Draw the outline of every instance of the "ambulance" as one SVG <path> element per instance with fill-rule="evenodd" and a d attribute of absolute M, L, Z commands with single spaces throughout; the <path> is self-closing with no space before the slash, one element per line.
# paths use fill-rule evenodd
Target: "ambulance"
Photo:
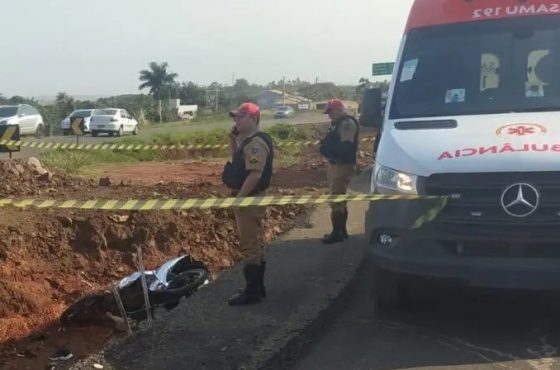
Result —
<path fill-rule="evenodd" d="M 373 291 L 379 305 L 399 305 L 412 295 L 418 283 L 448 282 L 465 286 L 495 289 L 550 290 L 560 288 L 560 0 L 416 0 L 413 4 L 397 58 L 385 109 L 381 105 L 381 93 L 375 90 L 366 92 L 362 104 L 361 124 L 376 128 L 381 132 L 371 184 L 372 193 L 390 195 L 420 195 L 421 199 L 385 200 L 371 203 L 366 215 L 367 257 L 373 266 Z M 433 218 L 440 205 L 444 197 L 447 205 Z M 418 227 L 418 220 L 426 219 L 430 220 Z"/>

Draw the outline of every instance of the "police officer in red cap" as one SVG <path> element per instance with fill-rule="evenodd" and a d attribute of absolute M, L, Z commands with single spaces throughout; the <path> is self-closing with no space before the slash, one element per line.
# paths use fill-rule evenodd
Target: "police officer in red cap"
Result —
<path fill-rule="evenodd" d="M 247 197 L 262 196 L 270 184 L 273 170 L 273 163 L 274 155 L 272 139 L 268 134 L 260 131 L 260 110 L 258 106 L 252 103 L 245 103 L 229 113 L 235 122 L 230 134 L 230 145 L 232 160 L 226 164 L 223 174 L 223 181 L 231 189 L 234 196 L 241 197 Z M 229 299 L 229 305 L 243 305 L 259 303 L 266 295 L 265 287 L 263 282 L 266 265 L 265 251 L 262 235 L 262 218 L 266 209 L 260 207 L 234 208 L 240 242 L 240 250 L 245 260 L 244 275 L 246 282 L 246 287 Z"/>
<path fill-rule="evenodd" d="M 331 126 L 327 135 L 321 142 L 320 149 L 321 154 L 328 159 L 330 165 L 328 169 L 328 181 L 331 195 L 341 195 L 346 193 L 355 169 L 358 146 L 359 126 L 357 120 L 348 114 L 342 100 L 334 99 L 329 101 L 324 113 L 329 115 L 332 121 Z M 333 244 L 345 241 L 348 237 L 347 227 L 348 211 L 346 203 L 333 203 L 331 206 L 331 219 L 333 229 L 331 233 L 325 236 L 322 243 L 329 244 Z"/>

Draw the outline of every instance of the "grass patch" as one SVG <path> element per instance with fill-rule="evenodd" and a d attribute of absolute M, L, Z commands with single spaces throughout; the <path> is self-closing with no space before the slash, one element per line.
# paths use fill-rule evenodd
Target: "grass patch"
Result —
<path fill-rule="evenodd" d="M 218 114 L 201 114 L 197 115 L 194 119 L 188 120 L 184 120 L 162 123 L 152 123 L 145 127 L 156 128 L 180 128 L 190 126 L 194 126 L 208 124 L 231 123 L 232 121 L 228 113 L 220 113 Z"/>
<path fill-rule="evenodd" d="M 221 158 L 228 155 L 227 150 L 208 151 L 198 153 L 179 150 L 175 151 L 156 151 L 150 150 L 128 151 L 110 150 L 96 151 L 62 150 L 55 150 L 41 154 L 42 161 L 49 167 L 63 171 L 70 174 L 78 174 L 95 171 L 94 167 L 109 164 L 127 163 L 147 161 L 157 161 L 188 158 L 195 158 L 199 156 L 206 158 Z M 206 131 L 198 131 L 186 133 L 177 133 L 169 132 L 157 133 L 148 138 L 129 137 L 122 139 L 119 143 L 128 144 L 147 144 L 170 145 L 205 144 L 211 145 L 226 144 L 228 132 L 225 128 Z M 286 141 L 301 141 L 311 139 L 309 131 L 302 127 L 285 124 L 278 124 L 264 130 L 269 133 L 275 142 Z M 288 166 L 298 163 L 302 148 L 298 146 L 283 146 L 276 148 L 276 163 L 281 166 Z"/>
<path fill-rule="evenodd" d="M 63 150 L 60 149 L 47 152 L 41 155 L 41 161 L 48 167 L 60 170 L 66 173 L 73 174 L 80 174 L 84 168 L 105 164 L 128 163 L 142 161 L 156 161 L 162 159 L 160 152 L 156 151 L 93 151 Z"/>
<path fill-rule="evenodd" d="M 307 140 L 308 136 L 305 130 L 301 126 L 297 126 L 286 124 L 281 123 L 273 126 L 264 130 L 266 132 L 274 139 L 278 141 L 298 141 Z"/>
<path fill-rule="evenodd" d="M 151 145 L 155 144 L 160 145 L 176 145 L 203 144 L 214 145 L 227 143 L 228 129 L 218 128 L 211 130 L 180 133 L 168 132 L 156 133 L 148 138 L 131 137 L 123 138 L 120 142 L 124 144 L 132 145 L 147 144 Z M 272 137 L 275 142 L 284 141 L 300 141 L 310 139 L 311 135 L 309 131 L 299 126 L 284 124 L 278 124 L 264 130 Z"/>
<path fill-rule="evenodd" d="M 231 117 L 230 119 L 229 113 L 225 113 L 215 114 L 198 114 L 195 118 L 190 121 L 191 124 L 203 124 L 208 123 L 227 122 L 231 122 Z"/>
<path fill-rule="evenodd" d="M 215 130 L 188 132 L 180 133 L 168 132 L 156 133 L 148 138 L 128 137 L 121 140 L 121 143 L 126 144 L 132 144 L 139 145 L 137 144 L 177 145 L 200 144 L 222 144 L 227 143 L 227 130 L 223 129 L 213 129 Z"/>

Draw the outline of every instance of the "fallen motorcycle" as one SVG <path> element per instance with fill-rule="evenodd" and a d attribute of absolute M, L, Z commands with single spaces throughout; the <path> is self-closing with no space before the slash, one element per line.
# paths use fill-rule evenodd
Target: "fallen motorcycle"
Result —
<path fill-rule="evenodd" d="M 156 270 L 145 272 L 151 309 L 151 315 L 154 315 L 156 308 L 163 307 L 168 310 L 175 308 L 183 297 L 189 297 L 201 286 L 207 283 L 210 275 L 208 270 L 204 264 L 193 260 L 190 256 L 181 256 L 165 263 Z M 60 317 L 60 323 L 62 327 L 74 324 L 85 324 L 100 323 L 107 312 L 118 315 L 119 311 L 113 293 L 108 291 L 88 295 L 71 305 Z M 142 276 L 140 272 L 136 272 L 124 278 L 118 283 L 117 288 L 127 315 L 131 319 L 140 321 L 147 318 L 144 295 L 142 285 Z"/>

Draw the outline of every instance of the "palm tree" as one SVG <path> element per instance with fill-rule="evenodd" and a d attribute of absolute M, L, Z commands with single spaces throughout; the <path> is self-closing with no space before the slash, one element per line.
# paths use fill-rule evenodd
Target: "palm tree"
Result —
<path fill-rule="evenodd" d="M 139 79 L 142 83 L 139 87 L 140 90 L 150 88 L 149 95 L 156 97 L 159 103 L 159 121 L 162 122 L 162 103 L 161 96 L 163 91 L 166 87 L 175 83 L 175 79 L 179 76 L 177 74 L 168 72 L 169 65 L 165 62 L 160 64 L 153 62 L 149 64 L 150 70 L 141 70 Z"/>

